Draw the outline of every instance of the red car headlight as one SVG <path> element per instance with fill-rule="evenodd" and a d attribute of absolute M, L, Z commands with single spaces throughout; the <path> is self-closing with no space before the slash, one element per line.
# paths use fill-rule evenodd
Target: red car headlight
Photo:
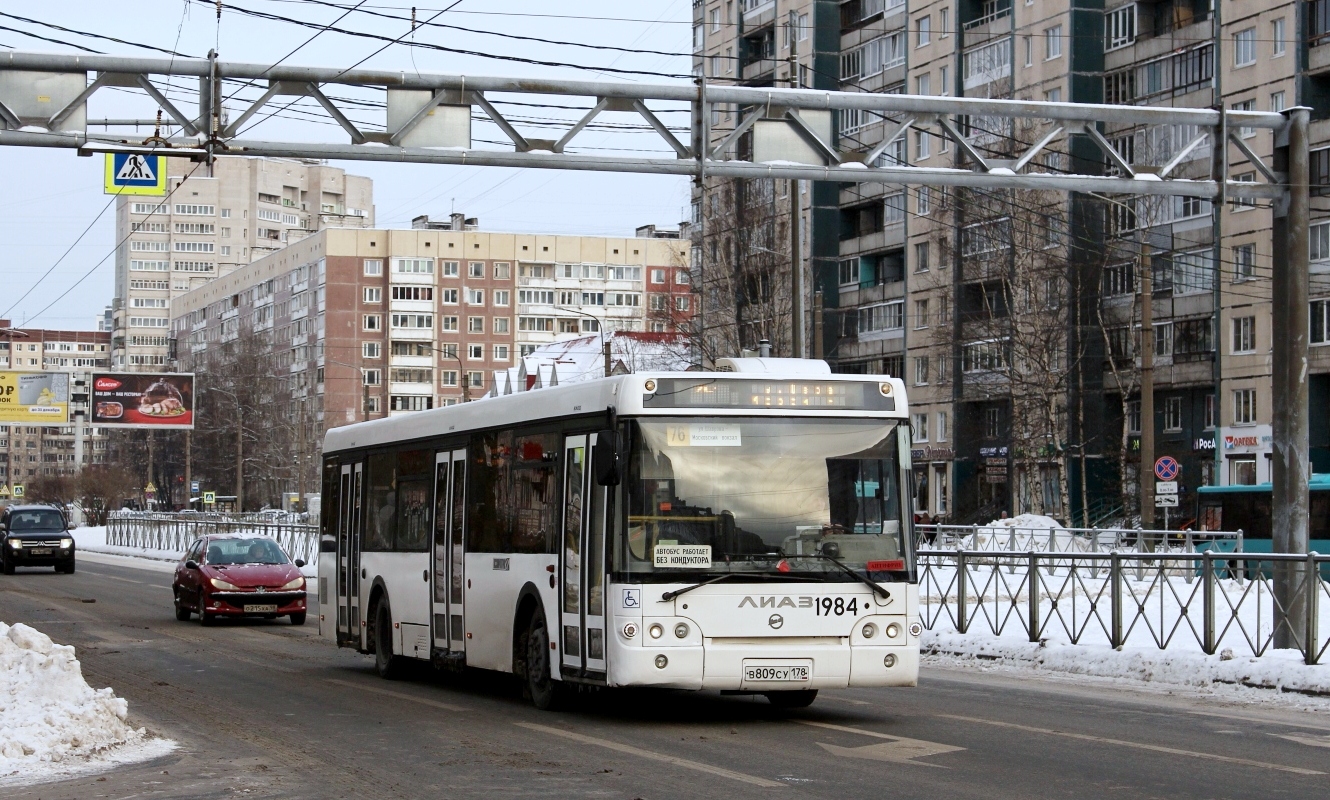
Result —
<path fill-rule="evenodd" d="M 279 591 L 286 591 L 303 590 L 306 586 L 306 579 L 302 576 L 290 581 L 279 588 Z"/>

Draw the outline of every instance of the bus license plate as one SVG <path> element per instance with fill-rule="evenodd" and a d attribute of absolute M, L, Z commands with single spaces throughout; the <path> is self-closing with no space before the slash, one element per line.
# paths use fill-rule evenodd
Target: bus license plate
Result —
<path fill-rule="evenodd" d="M 276 604 L 266 604 L 262 605 L 245 605 L 243 610 L 247 613 L 257 613 L 274 612 L 278 609 Z"/>
<path fill-rule="evenodd" d="M 744 679 L 745 683 L 764 682 L 808 682 L 811 677 L 811 669 L 806 665 L 784 665 L 769 664 L 765 665 L 744 665 Z"/>

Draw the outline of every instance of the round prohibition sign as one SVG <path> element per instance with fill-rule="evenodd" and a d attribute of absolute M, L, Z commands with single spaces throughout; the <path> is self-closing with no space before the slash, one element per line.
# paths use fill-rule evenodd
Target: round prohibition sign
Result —
<path fill-rule="evenodd" d="M 1175 479 L 1181 470 L 1180 465 L 1176 459 L 1170 456 L 1164 456 L 1157 459 L 1154 465 L 1154 472 L 1157 478 L 1162 481 L 1170 481 Z"/>

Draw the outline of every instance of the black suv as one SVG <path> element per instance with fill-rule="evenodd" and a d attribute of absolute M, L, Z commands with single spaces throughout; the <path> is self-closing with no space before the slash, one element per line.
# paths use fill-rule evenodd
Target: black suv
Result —
<path fill-rule="evenodd" d="M 13 574 L 16 566 L 54 566 L 57 572 L 71 573 L 75 572 L 75 548 L 64 513 L 59 508 L 43 505 L 11 505 L 0 511 L 0 570 L 5 574 Z"/>

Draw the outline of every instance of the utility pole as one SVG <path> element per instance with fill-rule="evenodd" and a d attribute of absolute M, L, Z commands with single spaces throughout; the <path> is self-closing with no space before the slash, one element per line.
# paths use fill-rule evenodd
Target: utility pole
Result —
<path fill-rule="evenodd" d="M 1272 552 L 1305 554 L 1308 550 L 1309 492 L 1309 400 L 1307 379 L 1309 330 L 1308 294 L 1309 272 L 1309 134 L 1310 108 L 1299 106 L 1284 111 L 1288 119 L 1286 145 L 1275 149 L 1275 169 L 1286 168 L 1287 202 L 1285 209 L 1276 204 L 1273 235 L 1275 248 L 1272 284 L 1272 509 Z M 1273 632 L 1275 648 L 1299 648 L 1308 629 L 1308 595 L 1317 588 L 1304 563 L 1275 563 L 1274 568 L 1275 619 Z"/>
<path fill-rule="evenodd" d="M 802 259 L 800 227 L 801 205 L 799 193 L 800 181 L 792 178 L 789 182 L 791 271 L 792 318 L 791 341 L 791 355 L 795 358 L 805 358 L 804 331 L 804 272 Z M 797 13 L 792 8 L 788 17 L 789 54 L 787 59 L 789 71 L 789 87 L 793 89 L 799 87 L 797 44 L 799 34 Z"/>
<path fill-rule="evenodd" d="M 1142 303 L 1141 342 L 1140 459 L 1139 467 L 1141 527 L 1147 530 L 1152 530 L 1155 524 L 1153 470 L 1155 446 L 1153 356 L 1154 347 L 1152 266 L 1147 234 L 1138 221 L 1139 268 Z M 1147 547 L 1153 550 L 1153 540 L 1146 540 Z"/>
<path fill-rule="evenodd" d="M 604 373 L 605 377 L 610 377 L 612 373 L 612 353 L 610 341 L 607 339 L 602 342 L 602 351 L 604 363 Z"/>
<path fill-rule="evenodd" d="M 192 431 L 186 430 L 184 434 L 185 440 L 185 478 L 186 500 L 186 507 L 192 509 L 193 492 L 192 471 Z"/>

